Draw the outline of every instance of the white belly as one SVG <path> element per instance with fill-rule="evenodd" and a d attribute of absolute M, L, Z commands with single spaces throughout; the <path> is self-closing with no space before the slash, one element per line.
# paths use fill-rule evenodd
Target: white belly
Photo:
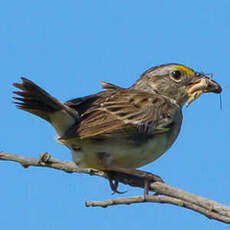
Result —
<path fill-rule="evenodd" d="M 168 142 L 165 134 L 154 136 L 154 139 L 148 139 L 145 143 L 138 145 L 131 145 L 121 141 L 114 141 L 98 142 L 88 139 L 78 140 L 74 139 L 65 141 L 63 144 L 67 145 L 72 151 L 73 157 L 73 161 L 76 162 L 79 167 L 87 168 L 91 168 L 104 169 L 114 166 L 126 168 L 137 168 L 147 164 L 155 160 L 160 156 L 171 146 Z"/>

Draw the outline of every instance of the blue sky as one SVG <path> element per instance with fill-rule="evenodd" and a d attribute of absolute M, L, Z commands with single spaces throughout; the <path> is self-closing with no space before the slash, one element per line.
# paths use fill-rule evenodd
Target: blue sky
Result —
<path fill-rule="evenodd" d="M 126 87 L 130 86 L 145 70 L 155 65 L 174 62 L 182 63 L 202 72 L 212 72 L 215 78 L 223 87 L 230 83 L 228 70 L 230 47 L 230 0 L 184 1 L 180 0 L 142 1 L 120 0 L 78 1 L 80 0 L 50 1 L 9 0 L 1 3 L 0 12 L 0 39 L 1 113 L 0 126 L 1 150 L 29 157 L 38 157 L 41 152 L 48 151 L 53 157 L 63 160 L 71 160 L 71 155 L 69 150 L 55 142 L 55 132 L 49 124 L 34 116 L 16 109 L 12 102 L 12 82 L 18 82 L 20 77 L 24 76 L 34 81 L 62 101 L 100 91 L 99 81 L 103 80 Z M 121 196 L 119 195 L 112 196 L 108 184 L 104 179 L 76 174 L 71 175 L 50 169 L 38 168 L 25 169 L 14 163 L 0 162 L 1 185 L 0 198 L 0 229 L 46 230 L 55 229 L 92 229 L 100 225 L 100 229 L 138 229 L 143 228 L 166 229 L 228 229 L 227 225 L 208 219 L 198 214 L 181 208 L 157 204 L 145 204 L 113 207 L 105 209 L 84 207 L 84 200 L 102 200 Z M 183 126 L 180 135 L 173 147 L 159 159 L 143 168 L 159 175 L 169 184 L 226 204 L 230 204 L 229 191 L 230 191 L 229 166 L 230 159 L 229 148 L 230 86 L 222 92 L 223 109 L 220 110 L 219 96 L 212 94 L 204 95 L 187 109 L 183 109 L 184 115 Z M 141 195 L 143 190 L 121 186 L 121 190 L 129 190 L 124 196 Z"/>

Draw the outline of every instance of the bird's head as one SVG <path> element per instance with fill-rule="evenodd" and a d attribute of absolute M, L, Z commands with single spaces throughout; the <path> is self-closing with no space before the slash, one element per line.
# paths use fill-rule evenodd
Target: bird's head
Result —
<path fill-rule="evenodd" d="M 207 93 L 211 92 L 216 93 L 221 93 L 222 89 L 220 85 L 205 74 L 202 74 L 191 69 L 183 65 L 179 64 L 167 64 L 154 67 L 144 72 L 134 85 L 131 88 L 133 89 L 156 93 L 163 95 L 175 100 L 176 103 L 182 107 L 186 103 L 187 106 L 193 101 L 199 97 L 203 93 Z"/>

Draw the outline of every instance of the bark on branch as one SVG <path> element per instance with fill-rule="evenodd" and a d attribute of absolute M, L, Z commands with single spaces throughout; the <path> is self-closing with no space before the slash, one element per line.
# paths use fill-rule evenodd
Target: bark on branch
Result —
<path fill-rule="evenodd" d="M 157 195 L 138 196 L 134 197 L 113 199 L 105 201 L 98 201 L 86 202 L 86 207 L 106 207 L 114 205 L 128 204 L 143 203 L 147 202 L 156 203 L 162 203 L 174 205 L 192 210 L 206 216 L 211 219 L 230 224 L 230 207 L 216 202 L 203 197 L 192 194 L 164 183 L 156 182 L 150 184 L 150 190 L 156 192 Z M 0 160 L 11 161 L 19 163 L 25 168 L 28 168 L 29 166 L 42 167 L 46 167 L 64 171 L 68 173 L 82 173 L 107 178 L 108 174 L 103 171 L 92 169 L 79 168 L 72 162 L 64 162 L 54 159 L 47 153 L 42 153 L 38 159 L 32 158 L 27 158 L 10 153 L 0 152 Z M 143 179 L 130 175 L 123 173 L 113 172 L 113 178 L 124 184 L 131 185 L 129 186 L 139 187 L 143 188 L 144 184 Z"/>

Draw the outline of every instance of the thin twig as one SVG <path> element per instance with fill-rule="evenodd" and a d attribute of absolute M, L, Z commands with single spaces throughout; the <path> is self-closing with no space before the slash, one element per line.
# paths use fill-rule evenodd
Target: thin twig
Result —
<path fill-rule="evenodd" d="M 142 196 L 126 198 L 118 199 L 114 199 L 106 201 L 100 201 L 86 202 L 86 207 L 97 207 L 95 206 L 105 207 L 113 205 L 124 204 L 130 204 L 150 202 L 155 203 L 165 203 L 174 205 L 186 208 L 202 214 L 208 217 L 208 218 L 217 220 L 226 223 L 230 224 L 230 207 L 205 198 L 186 192 L 182 190 L 166 184 L 164 183 L 156 182 L 150 184 L 150 190 L 162 195 L 164 196 L 155 195 L 151 196 Z M 75 163 L 71 162 L 64 162 L 54 159 L 47 153 L 42 153 L 38 159 L 32 158 L 27 158 L 10 153 L 0 152 L 0 160 L 11 161 L 19 163 L 25 168 L 28 168 L 29 166 L 42 167 L 47 167 L 55 169 L 61 170 L 68 173 L 82 173 L 107 178 L 108 174 L 103 171 L 93 169 L 79 168 Z M 130 175 L 123 173 L 113 172 L 113 178 L 117 180 L 122 183 L 127 184 L 131 186 L 143 188 L 144 184 L 144 178 L 137 178 L 136 176 Z"/>
<path fill-rule="evenodd" d="M 213 219 L 226 223 L 230 224 L 230 218 L 226 216 L 216 213 L 212 210 L 210 210 L 206 209 L 194 204 L 189 203 L 191 202 L 182 201 L 182 200 L 166 196 L 161 196 L 151 195 L 153 196 L 147 195 L 149 196 L 137 196 L 133 197 L 125 198 L 112 199 L 104 201 L 89 201 L 85 202 L 86 207 L 100 207 L 105 208 L 109 206 L 120 205 L 127 205 L 141 203 L 155 203 L 170 204 L 189 209 L 204 215 L 208 217 L 209 219 Z"/>

